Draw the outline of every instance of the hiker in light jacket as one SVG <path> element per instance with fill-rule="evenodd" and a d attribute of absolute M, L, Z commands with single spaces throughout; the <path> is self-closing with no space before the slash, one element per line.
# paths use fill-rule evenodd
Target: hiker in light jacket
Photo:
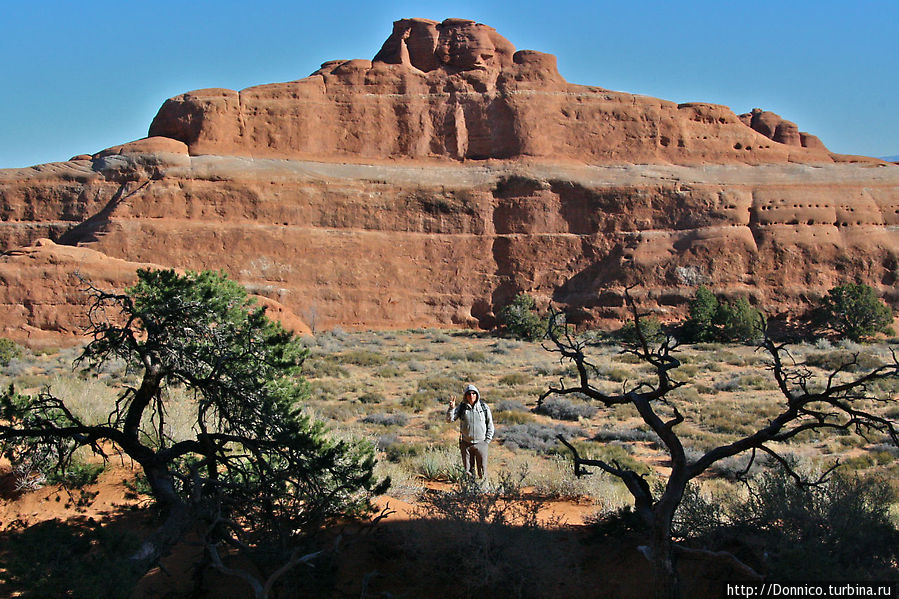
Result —
<path fill-rule="evenodd" d="M 460 424 L 460 437 L 459 444 L 462 457 L 463 467 L 465 471 L 480 478 L 484 477 L 486 473 L 488 450 L 488 446 L 494 435 L 494 425 L 491 410 L 481 398 L 478 390 L 474 385 L 470 384 L 465 387 L 463 394 L 463 401 L 456 407 L 455 396 L 451 396 L 446 415 L 446 422 L 452 422 L 458 420 Z"/>

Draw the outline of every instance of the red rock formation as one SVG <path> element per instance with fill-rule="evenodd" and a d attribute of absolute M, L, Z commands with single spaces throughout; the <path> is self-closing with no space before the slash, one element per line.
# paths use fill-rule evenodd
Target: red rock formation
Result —
<path fill-rule="evenodd" d="M 404 19 L 395 22 L 393 32 L 372 61 L 410 66 L 424 72 L 429 72 L 439 68 L 453 72 L 476 69 L 501 69 L 513 65 L 514 46 L 489 26 L 462 19 L 448 19 L 441 23 L 425 19 Z"/>
<path fill-rule="evenodd" d="M 38 239 L 30 246 L 7 252 L 0 257 L 0 281 L 3 291 L 0 306 L 0 335 L 38 346 L 79 341 L 88 324 L 85 308 L 89 299 L 89 284 L 101 289 L 122 289 L 137 283 L 136 271 L 140 268 L 167 268 L 158 264 L 131 262 L 110 257 L 100 252 L 86 248 L 58 245 L 48 239 Z M 287 329 L 299 334 L 308 333 L 309 329 L 301 319 L 279 303 L 269 298 L 257 296 L 257 300 L 272 318 L 280 321 Z"/>
<path fill-rule="evenodd" d="M 833 162 L 835 158 L 820 143 L 803 146 L 796 126 L 770 113 L 760 113 L 757 125 L 746 127 L 728 107 L 697 103 L 683 104 L 567 83 L 557 72 L 555 57 L 532 51 L 519 51 L 490 27 L 457 18 L 438 23 L 419 18 L 396 21 L 393 32 L 373 60 L 330 61 L 310 77 L 292 82 L 252 87 L 241 91 L 210 89 L 193 91 L 165 101 L 150 128 L 150 135 L 177 139 L 188 145 L 191 155 L 209 154 L 325 160 L 422 159 L 453 160 L 528 157 L 575 160 L 595 164 L 622 163 L 740 163 Z"/>
<path fill-rule="evenodd" d="M 815 136 L 805 132 L 799 132 L 796 124 L 786 120 L 774 113 L 756 108 L 749 113 L 742 114 L 738 117 L 743 123 L 772 140 L 785 145 L 799 147 L 809 148 L 817 150 L 826 150 L 824 144 Z"/>
<path fill-rule="evenodd" d="M 76 330 L 83 299 L 70 272 L 78 269 L 102 286 L 125 287 L 140 264 L 152 263 L 186 269 L 224 269 L 255 293 L 276 302 L 285 319 L 301 329 L 297 315 L 322 327 L 492 326 L 496 310 L 520 290 L 568 306 L 583 321 L 623 316 L 622 286 L 639 283 L 647 301 L 664 315 L 683 313 L 686 301 L 701 282 L 725 293 L 747 295 L 770 312 L 797 308 L 842 280 L 859 279 L 876 286 L 895 303 L 899 267 L 899 169 L 876 160 L 833 156 L 815 139 L 773 113 L 757 111 L 739 117 L 725 107 L 700 103 L 682 104 L 566 83 L 559 75 L 552 55 L 516 49 L 490 28 L 470 21 L 400 20 L 374 60 L 332 61 L 307 79 L 242 90 L 199 90 L 166 101 L 150 128 L 151 137 L 66 162 L 0 172 L 0 248 L 24 247 L 43 236 L 57 241 L 0 256 L 0 308 L 8 336 L 35 339 L 41 331 L 69 334 Z"/>

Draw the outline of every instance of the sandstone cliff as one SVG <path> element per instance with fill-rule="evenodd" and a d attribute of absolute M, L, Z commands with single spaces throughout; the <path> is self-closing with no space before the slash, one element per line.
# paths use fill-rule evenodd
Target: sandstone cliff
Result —
<path fill-rule="evenodd" d="M 830 162 L 836 159 L 811 135 L 803 145 L 796 125 L 766 111 L 752 123 L 776 122 L 770 133 L 761 125 L 745 123 L 727 107 L 703 103 L 678 104 L 662 100 L 567 83 L 558 73 L 555 56 L 527 50 L 519 51 L 490 27 L 454 18 L 438 23 L 422 19 L 396 21 L 393 33 L 373 60 L 332 60 L 311 76 L 294 82 L 258 86 L 243 90 L 209 89 L 192 91 L 166 101 L 150 127 L 149 135 L 177 139 L 187 144 L 191 155 L 209 154 L 302 159 L 350 159 L 355 161 L 388 158 L 411 159 L 474 160 L 531 157 L 598 163 L 713 163 Z"/>
<path fill-rule="evenodd" d="M 520 290 L 567 306 L 583 322 L 622 316 L 621 286 L 640 282 L 648 304 L 665 313 L 678 314 L 699 283 L 749 297 L 770 311 L 793 309 L 840 281 L 858 279 L 876 286 L 893 302 L 899 266 L 899 168 L 876 160 L 832 155 L 818 140 L 775 114 L 759 110 L 738 116 L 725 107 L 671 102 L 566 83 L 557 73 L 554 56 L 516 49 L 491 28 L 468 21 L 397 21 L 393 33 L 373 60 L 334 61 L 304 80 L 242 90 L 200 90 L 167 100 L 150 126 L 150 137 L 61 163 L 0 171 L 0 248 L 10 250 L 46 237 L 56 241 L 0 256 L 2 335 L 24 338 L 40 330 L 73 334 L 82 297 L 68 277 L 83 258 L 102 285 L 124 286 L 138 264 L 151 263 L 187 269 L 219 268 L 315 327 L 492 326 L 495 311 Z"/>

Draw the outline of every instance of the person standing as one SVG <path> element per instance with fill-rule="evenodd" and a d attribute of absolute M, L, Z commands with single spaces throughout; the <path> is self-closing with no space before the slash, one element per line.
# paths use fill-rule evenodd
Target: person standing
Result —
<path fill-rule="evenodd" d="M 468 384 L 464 389 L 462 402 L 456 407 L 456 396 L 451 396 L 446 414 L 446 422 L 459 421 L 460 435 L 459 444 L 462 457 L 463 468 L 466 472 L 481 478 L 486 476 L 488 452 L 488 444 L 492 441 L 494 434 L 494 425 L 491 410 L 481 397 L 476 385 Z"/>

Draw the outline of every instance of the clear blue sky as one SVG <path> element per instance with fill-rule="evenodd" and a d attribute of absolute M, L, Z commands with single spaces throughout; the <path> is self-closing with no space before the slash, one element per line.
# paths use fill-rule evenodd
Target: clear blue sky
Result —
<path fill-rule="evenodd" d="M 152 117 L 166 98 L 204 86 L 241 89 L 252 85 L 303 78 L 329 59 L 372 58 L 391 31 L 391 22 L 402 17 L 469 18 L 492 26 L 518 47 L 557 54 L 560 72 L 569 81 L 679 101 L 706 101 L 728 105 L 739 114 L 756 107 L 772 110 L 819 137 L 835 152 L 881 156 L 899 154 L 899 120 L 896 101 L 899 90 L 899 1 L 687 1 L 499 2 L 460 0 L 449 2 L 404 1 L 368 2 L 208 1 L 3 0 L 0 16 L 0 169 L 60 160 L 145 136 Z"/>

